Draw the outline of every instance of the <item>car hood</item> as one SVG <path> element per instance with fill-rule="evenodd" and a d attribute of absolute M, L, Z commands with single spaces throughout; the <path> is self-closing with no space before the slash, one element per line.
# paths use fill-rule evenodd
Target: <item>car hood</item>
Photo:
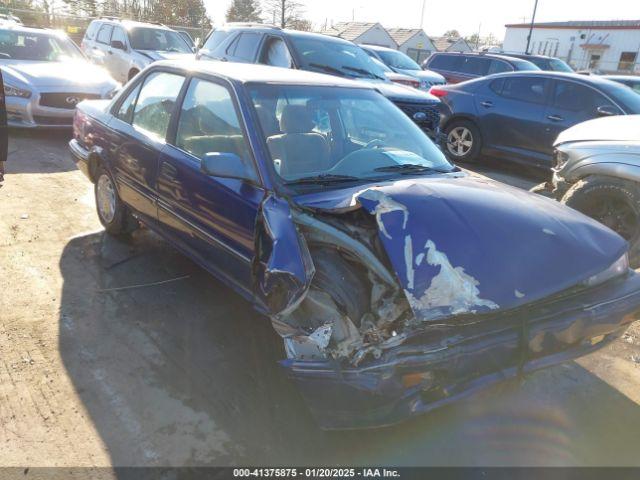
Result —
<path fill-rule="evenodd" d="M 85 90 L 92 87 L 105 88 L 109 86 L 114 87 L 118 85 L 103 68 L 81 60 L 54 62 L 11 60 L 3 60 L 0 65 L 6 80 L 10 77 L 21 83 L 37 88 L 44 87 L 55 87 L 72 86 Z"/>
<path fill-rule="evenodd" d="M 295 203 L 305 207 L 339 215 L 346 211 L 361 208 L 375 217 L 380 240 L 396 276 L 417 318 L 427 320 L 458 314 L 481 312 L 513 308 L 539 300 L 572 287 L 607 268 L 625 252 L 627 245 L 621 237 L 597 222 L 555 201 L 480 177 L 455 174 L 397 181 L 371 186 L 295 196 Z"/>
<path fill-rule="evenodd" d="M 152 61 L 169 60 L 177 60 L 182 59 L 195 58 L 195 54 L 191 53 L 169 52 L 165 51 L 147 50 L 134 50 L 139 54 L 147 59 Z"/>
<path fill-rule="evenodd" d="M 427 70 L 410 70 L 400 69 L 396 68 L 395 70 L 399 73 L 405 74 L 413 77 L 418 79 L 422 81 L 436 82 L 440 82 L 445 83 L 445 78 L 441 75 L 435 72 Z"/>
<path fill-rule="evenodd" d="M 414 88 L 390 82 L 372 81 L 364 79 L 358 79 L 358 81 L 368 83 L 378 90 L 379 92 L 390 100 L 396 102 L 434 103 L 432 104 L 440 103 L 439 99 L 432 95 Z"/>
<path fill-rule="evenodd" d="M 580 123 L 560 133 L 555 142 L 554 146 L 569 142 L 586 141 L 640 141 L 640 115 L 622 115 L 618 116 L 604 117 Z"/>

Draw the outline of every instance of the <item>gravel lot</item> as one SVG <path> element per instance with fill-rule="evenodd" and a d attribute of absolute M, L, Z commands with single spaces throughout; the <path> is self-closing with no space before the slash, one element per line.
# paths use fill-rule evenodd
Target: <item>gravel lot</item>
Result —
<path fill-rule="evenodd" d="M 68 132 L 12 133 L 7 178 L 0 194 L 0 466 L 83 466 L 284 464 L 289 465 L 353 464 L 412 465 L 640 465 L 640 326 L 636 323 L 625 338 L 591 356 L 488 389 L 462 402 L 394 427 L 372 431 L 325 433 L 315 427 L 294 387 L 281 374 L 275 362 L 283 355 L 280 341 L 266 319 L 254 313 L 242 299 L 145 229 L 126 245 L 104 235 L 96 216 L 91 185 L 75 167 L 65 150 Z M 481 168 L 481 172 L 524 188 L 538 182 L 509 173 L 494 173 L 495 165 Z M 119 288 L 177 278 L 183 279 L 145 288 Z"/>

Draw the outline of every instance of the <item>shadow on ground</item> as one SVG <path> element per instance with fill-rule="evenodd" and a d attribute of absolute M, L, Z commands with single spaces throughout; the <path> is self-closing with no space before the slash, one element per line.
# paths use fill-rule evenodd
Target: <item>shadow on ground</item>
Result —
<path fill-rule="evenodd" d="M 76 170 L 75 164 L 71 159 L 68 149 L 68 143 L 72 136 L 72 130 L 68 129 L 40 129 L 36 130 L 16 129 L 9 129 L 9 140 L 7 164 L 7 173 L 15 174 L 26 173 L 56 173 Z"/>
<path fill-rule="evenodd" d="M 245 301 L 145 229 L 123 244 L 100 232 L 75 238 L 67 244 L 59 263 L 64 280 L 59 332 L 60 352 L 66 369 L 115 466 L 146 465 L 369 465 L 640 465 L 637 446 L 640 417 L 639 406 L 573 362 L 535 374 L 520 382 L 507 382 L 453 405 L 394 427 L 376 430 L 326 433 L 316 428 L 295 388 L 285 379 L 276 363 L 283 355 L 281 343 L 267 319 L 256 314 Z M 184 277 L 189 277 L 155 286 L 121 288 Z"/>

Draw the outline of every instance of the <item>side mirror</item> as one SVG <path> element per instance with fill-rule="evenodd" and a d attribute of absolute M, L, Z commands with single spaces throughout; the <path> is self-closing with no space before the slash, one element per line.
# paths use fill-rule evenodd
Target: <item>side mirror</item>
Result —
<path fill-rule="evenodd" d="M 597 107 L 596 111 L 598 115 L 598 116 L 602 117 L 607 116 L 614 116 L 619 114 L 620 113 L 617 108 L 614 107 L 609 105 L 604 105 L 606 106 L 601 106 Z"/>
<path fill-rule="evenodd" d="M 201 162 L 201 171 L 207 175 L 225 178 L 233 178 L 245 180 L 253 180 L 255 177 L 252 170 L 249 169 L 238 155 L 234 153 L 218 152 L 207 152 Z"/>
<path fill-rule="evenodd" d="M 126 50 L 126 48 L 123 42 L 119 40 L 112 40 L 111 43 L 111 47 L 115 49 L 124 50 Z"/>

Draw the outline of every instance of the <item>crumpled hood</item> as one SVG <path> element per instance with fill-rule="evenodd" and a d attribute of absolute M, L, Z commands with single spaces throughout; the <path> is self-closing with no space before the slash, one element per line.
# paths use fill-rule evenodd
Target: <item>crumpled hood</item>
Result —
<path fill-rule="evenodd" d="M 7 80 L 12 77 L 19 82 L 36 87 L 52 87 L 71 86 L 84 87 L 107 86 L 115 87 L 119 84 L 112 79 L 105 69 L 85 61 L 77 61 L 73 60 L 57 62 L 2 60 L 0 66 Z"/>
<path fill-rule="evenodd" d="M 584 141 L 640 141 L 640 115 L 620 115 L 618 116 L 604 117 L 590 120 L 580 123 L 561 132 L 555 141 L 554 146 L 569 142 Z"/>
<path fill-rule="evenodd" d="M 327 198 L 315 194 L 295 197 L 297 202 L 308 207 L 336 211 L 361 207 L 376 217 L 380 239 L 416 317 L 426 320 L 454 314 L 481 312 L 512 308 L 539 300 L 573 286 L 604 270 L 622 255 L 627 247 L 626 242 L 612 231 L 591 219 L 555 201 L 486 179 L 456 175 L 402 180 L 371 187 L 330 192 Z"/>
<path fill-rule="evenodd" d="M 404 102 L 412 102 L 430 104 L 435 104 L 440 103 L 440 100 L 436 97 L 423 91 L 411 87 L 393 83 L 391 82 L 371 81 L 364 79 L 358 79 L 358 81 L 366 82 L 374 87 L 384 96 L 393 101 Z"/>
<path fill-rule="evenodd" d="M 169 60 L 175 60 L 191 58 L 195 58 L 195 54 L 191 53 L 169 52 L 165 51 L 145 50 L 134 50 L 139 54 L 147 59 L 152 61 Z"/>

